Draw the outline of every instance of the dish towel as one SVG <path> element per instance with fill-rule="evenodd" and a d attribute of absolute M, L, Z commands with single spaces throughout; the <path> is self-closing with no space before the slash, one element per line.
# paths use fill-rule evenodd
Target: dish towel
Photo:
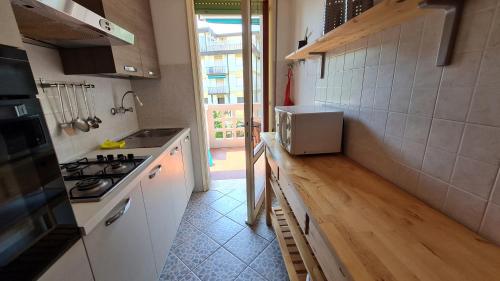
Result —
<path fill-rule="evenodd" d="M 294 103 L 291 98 L 291 84 L 293 73 L 292 68 L 290 65 L 288 68 L 288 79 L 286 87 L 285 94 L 284 105 L 286 106 L 290 106 L 294 105 Z"/>

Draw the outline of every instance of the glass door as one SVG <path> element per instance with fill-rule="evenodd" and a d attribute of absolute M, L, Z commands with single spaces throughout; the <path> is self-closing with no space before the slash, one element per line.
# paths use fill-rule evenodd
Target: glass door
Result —
<path fill-rule="evenodd" d="M 265 42 L 266 31 L 266 22 L 264 12 L 267 12 L 267 1 L 263 0 L 241 0 L 243 39 L 244 94 L 245 105 L 244 107 L 245 127 L 246 176 L 247 192 L 247 223 L 253 224 L 264 199 L 265 175 L 265 168 L 266 168 L 264 152 L 265 149 L 260 137 L 260 133 L 266 130 L 266 114 L 267 106 L 265 89 L 264 85 L 266 72 L 264 59 L 267 54 Z"/>

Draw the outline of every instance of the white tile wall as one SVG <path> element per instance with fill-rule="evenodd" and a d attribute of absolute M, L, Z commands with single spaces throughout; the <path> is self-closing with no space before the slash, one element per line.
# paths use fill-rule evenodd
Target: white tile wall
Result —
<path fill-rule="evenodd" d="M 438 68 L 435 64 L 443 22 L 443 15 L 433 13 L 365 38 L 348 46 L 331 51 L 327 58 L 327 71 L 325 79 L 319 78 L 319 60 L 310 60 L 296 67 L 296 85 L 316 85 L 314 94 L 309 88 L 296 86 L 295 94 L 300 103 L 330 103 L 345 109 L 344 151 L 350 157 L 390 180 L 471 229 L 500 244 L 500 91 L 500 4 L 495 0 L 467 1 L 464 20 L 461 25 L 452 65 Z M 308 75 L 300 75 L 307 70 Z M 315 67 L 318 71 L 309 71 Z"/>
<path fill-rule="evenodd" d="M 45 93 L 38 85 L 38 97 L 41 103 L 59 161 L 64 162 L 69 161 L 87 152 L 94 150 L 107 138 L 113 139 L 124 136 L 138 129 L 138 124 L 137 117 L 135 112 L 112 116 L 109 108 L 114 107 L 120 103 L 122 94 L 126 91 L 131 89 L 130 81 L 127 79 L 109 78 L 93 76 L 73 75 L 64 75 L 59 55 L 57 50 L 33 45 L 25 44 L 25 46 L 33 73 L 36 80 L 40 78 L 56 81 L 72 81 L 76 82 L 87 81 L 97 86 L 94 91 L 96 104 L 96 114 L 103 122 L 98 129 L 92 129 L 88 132 L 76 131 L 76 135 L 69 135 L 60 128 L 59 124 L 62 120 L 57 93 L 54 88 Z M 125 102 L 127 107 L 135 107 L 133 99 L 129 96 Z M 79 100 L 82 116 L 87 115 L 85 107 L 82 100 Z M 78 92 L 80 99 L 82 94 Z M 69 111 L 66 116 L 69 117 Z M 88 96 L 90 99 L 90 92 Z"/>

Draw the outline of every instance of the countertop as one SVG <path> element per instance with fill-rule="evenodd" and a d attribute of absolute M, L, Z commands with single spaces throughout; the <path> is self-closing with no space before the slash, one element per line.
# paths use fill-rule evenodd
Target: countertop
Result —
<path fill-rule="evenodd" d="M 496 246 L 396 186 L 341 154 L 306 156 L 291 156 L 276 142 L 274 133 L 262 133 L 262 138 L 280 168 L 279 174 L 286 177 L 292 186 L 298 193 L 311 219 L 319 228 L 321 235 L 331 250 L 348 270 L 353 281 L 370 280 L 401 280 L 487 281 L 500 280 L 500 247 Z"/>
<path fill-rule="evenodd" d="M 88 235 L 96 225 L 100 223 L 118 203 L 122 200 L 131 192 L 133 188 L 137 187 L 140 181 L 149 171 L 148 167 L 165 151 L 183 136 L 187 135 L 190 131 L 190 128 L 185 128 L 161 147 L 145 148 L 103 150 L 99 149 L 88 153 L 82 156 L 92 158 L 99 154 L 125 154 L 132 153 L 138 156 L 143 156 L 152 155 L 141 166 L 134 170 L 125 178 L 105 197 L 100 202 L 71 203 L 77 223 L 77 225 L 81 228 L 84 235 Z"/>

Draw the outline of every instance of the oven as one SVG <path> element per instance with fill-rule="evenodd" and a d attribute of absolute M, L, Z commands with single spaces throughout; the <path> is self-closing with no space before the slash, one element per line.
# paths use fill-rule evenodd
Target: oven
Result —
<path fill-rule="evenodd" d="M 33 92 L 17 96 L 16 91 L 12 90 L 6 95 L 0 91 L 0 280 L 35 280 L 68 249 L 79 239 L 80 235 L 68 197 L 57 159 L 40 103 Z M 0 84 L 4 83 L 4 79 L 16 79 L 9 76 L 4 76 L 0 71 Z M 30 87 L 24 86 L 21 91 L 25 90 Z M 30 83 L 34 85 L 34 79 Z"/>

